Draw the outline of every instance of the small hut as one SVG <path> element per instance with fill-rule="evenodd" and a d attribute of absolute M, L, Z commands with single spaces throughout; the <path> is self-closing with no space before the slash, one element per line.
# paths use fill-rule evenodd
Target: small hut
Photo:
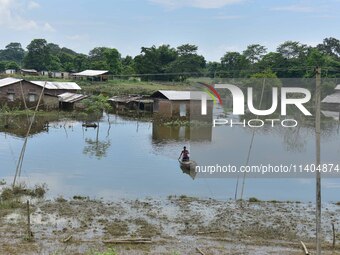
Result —
<path fill-rule="evenodd" d="M 33 69 L 21 69 L 20 72 L 21 75 L 26 76 L 26 75 L 31 76 L 38 76 L 39 74 L 37 70 Z"/>
<path fill-rule="evenodd" d="M 76 73 L 73 73 L 72 76 L 76 79 L 83 79 L 83 78 L 92 80 L 93 81 L 107 81 L 108 79 L 109 71 L 105 70 L 84 70 L 84 71 Z"/>
<path fill-rule="evenodd" d="M 88 96 L 81 94 L 71 93 L 68 92 L 61 94 L 58 96 L 60 104 L 60 108 L 63 109 L 67 110 L 80 109 L 84 109 L 84 105 L 82 101 L 83 100 L 87 98 Z"/>
<path fill-rule="evenodd" d="M 150 96 L 154 99 L 153 110 L 155 117 L 159 117 L 161 119 L 194 119 L 210 121 L 212 119 L 213 105 L 213 101 L 209 95 L 204 92 L 198 91 L 181 91 L 163 90 L 159 90 Z M 202 116 L 201 111 L 201 103 L 203 94 L 207 100 L 207 114 Z"/>

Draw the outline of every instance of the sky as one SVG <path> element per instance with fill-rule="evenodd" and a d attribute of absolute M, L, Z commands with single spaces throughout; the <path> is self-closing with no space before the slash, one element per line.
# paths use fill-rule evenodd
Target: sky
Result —
<path fill-rule="evenodd" d="M 218 61 L 228 51 L 237 51 L 242 52 L 248 45 L 257 43 L 265 46 L 273 52 L 279 44 L 288 40 L 292 40 L 314 46 L 327 37 L 334 37 L 340 39 L 340 16 L 338 12 L 340 8 L 340 0 L 285 0 L 281 1 L 263 0 L 106 0 L 71 0 L 0 0 L 0 48 L 4 48 L 9 42 L 20 42 L 25 48 L 33 38 L 41 38 L 85 54 L 95 47 L 101 46 L 117 48 L 123 56 L 129 55 L 134 56 L 140 53 L 141 46 L 148 47 L 155 45 L 169 44 L 173 47 L 188 43 L 197 45 L 200 53 L 209 61 Z"/>

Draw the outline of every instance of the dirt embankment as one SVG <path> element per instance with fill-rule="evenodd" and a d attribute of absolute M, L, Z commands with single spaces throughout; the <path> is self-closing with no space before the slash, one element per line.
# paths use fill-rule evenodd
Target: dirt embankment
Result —
<path fill-rule="evenodd" d="M 314 204 L 310 203 L 284 202 L 245 202 L 206 200 L 183 196 L 178 197 L 174 196 L 164 200 L 147 199 L 141 200 L 123 200 L 115 202 L 92 201 L 81 197 L 68 201 L 60 198 L 53 201 L 38 199 L 31 200 L 31 228 L 33 235 L 32 241 L 27 241 L 27 216 L 25 203 L 18 204 L 1 208 L 0 219 L 0 254 L 98 254 L 112 247 L 116 250 L 108 254 L 167 254 L 171 255 L 182 254 L 201 254 L 198 249 L 205 254 L 303 254 L 300 241 L 304 242 L 311 251 L 313 251 L 315 230 Z M 336 223 L 335 228 L 340 232 L 340 206 L 333 204 L 324 205 L 322 218 L 325 254 L 340 254 L 340 234 L 336 234 L 338 244 L 332 252 L 332 222 Z M 123 240 L 127 243 L 116 244 Z"/>

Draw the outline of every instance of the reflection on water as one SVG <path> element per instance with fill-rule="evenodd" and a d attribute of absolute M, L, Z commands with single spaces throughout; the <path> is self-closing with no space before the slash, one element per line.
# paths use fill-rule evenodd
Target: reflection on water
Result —
<path fill-rule="evenodd" d="M 211 142 L 212 138 L 212 125 L 190 126 L 189 125 L 179 126 L 164 125 L 160 123 L 153 122 L 152 131 L 152 138 L 154 143 L 166 143 L 175 141 L 179 141 L 186 142 L 184 141 L 199 142 Z"/>
<path fill-rule="evenodd" d="M 198 179 L 192 172 L 182 171 L 177 160 L 183 145 L 191 145 L 191 157 L 196 161 L 200 161 L 200 156 L 195 154 L 192 148 L 198 145 L 203 153 L 227 146 L 231 149 L 223 156 L 235 162 L 244 162 L 252 133 L 250 129 L 237 127 L 227 129 L 204 126 L 192 128 L 185 126 L 169 126 L 127 119 L 113 115 L 109 121 L 104 117 L 100 123 L 99 129 L 85 128 L 77 121 L 68 121 L 50 122 L 47 130 L 43 129 L 29 139 L 22 171 L 21 181 L 25 181 L 30 185 L 37 183 L 47 183 L 50 197 L 61 195 L 71 197 L 76 194 L 107 199 L 165 196 L 178 194 L 225 199 L 234 197 L 236 179 Z M 289 130 L 265 128 L 258 132 L 255 139 L 252 160 L 274 160 L 287 162 L 303 160 L 314 162 L 314 126 L 302 123 L 301 127 Z M 293 200 L 314 200 L 314 179 L 248 179 L 246 196 L 255 196 L 262 199 Z M 0 131 L 0 179 L 5 178 L 10 184 L 15 171 L 16 163 L 23 141 L 16 132 L 12 133 Z M 321 156 L 326 160 L 340 157 L 340 137 L 338 131 L 338 122 L 326 121 L 323 125 L 322 148 L 331 148 L 332 154 Z M 323 200 L 339 201 L 340 179 L 324 179 L 323 184 Z M 265 149 L 274 146 L 270 153 Z"/>

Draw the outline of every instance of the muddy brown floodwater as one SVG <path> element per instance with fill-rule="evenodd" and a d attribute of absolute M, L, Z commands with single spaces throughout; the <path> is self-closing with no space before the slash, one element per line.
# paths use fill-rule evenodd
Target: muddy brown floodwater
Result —
<path fill-rule="evenodd" d="M 119 255 L 129 254 L 200 254 L 197 248 L 206 254 L 303 254 L 300 241 L 304 242 L 313 253 L 315 229 L 314 205 L 310 203 L 272 201 L 268 202 L 247 202 L 223 201 L 182 196 L 171 196 L 166 199 L 159 200 L 155 199 L 123 200 L 112 202 L 97 201 L 79 197 L 68 201 L 61 198 L 55 200 L 31 199 L 31 229 L 33 233 L 33 240 L 27 241 L 26 237 L 26 210 L 24 206 L 0 214 L 0 254 L 93 254 L 113 247 Z M 331 223 L 335 222 L 335 229 L 339 229 L 340 215 L 340 206 L 332 203 L 323 204 L 323 213 L 322 217 L 325 254 L 340 254 L 340 229 L 336 236 L 339 244 L 332 251 L 332 230 Z M 144 238 L 149 241 L 145 244 L 109 244 L 104 241 L 113 241 L 137 238 Z"/>

